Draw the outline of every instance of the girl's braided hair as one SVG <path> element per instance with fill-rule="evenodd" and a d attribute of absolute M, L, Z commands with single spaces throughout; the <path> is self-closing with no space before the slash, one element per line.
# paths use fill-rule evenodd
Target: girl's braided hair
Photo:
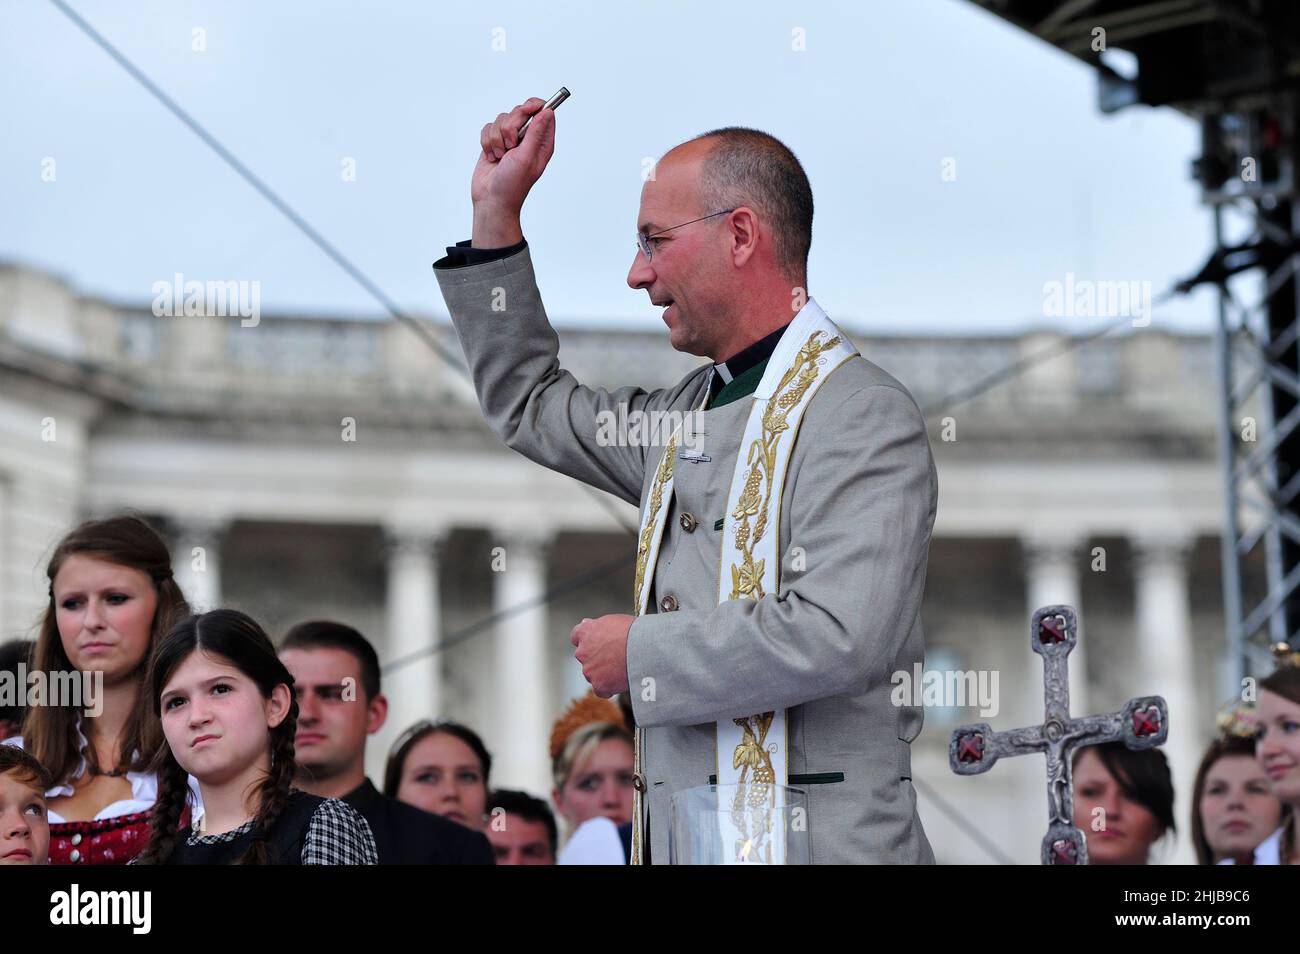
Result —
<path fill-rule="evenodd" d="M 294 750 L 298 705 L 292 694 L 294 679 L 279 658 L 268 636 L 252 618 L 235 610 L 218 610 L 184 618 L 160 641 L 151 660 L 146 686 L 151 698 L 153 716 L 148 729 L 157 735 L 156 755 L 150 768 L 158 774 L 159 793 L 154 810 L 150 843 L 139 857 L 137 864 L 156 864 L 165 862 L 175 848 L 180 829 L 180 821 L 189 797 L 188 777 L 162 736 L 161 695 L 172 674 L 190 654 L 200 650 L 224 659 L 256 683 L 263 697 L 269 699 L 274 689 L 282 683 L 290 688 L 290 710 L 284 719 L 267 733 L 271 766 L 258 791 L 258 808 L 253 827 L 254 842 L 237 864 L 274 864 L 266 839 L 288 800 L 295 771 Z"/>

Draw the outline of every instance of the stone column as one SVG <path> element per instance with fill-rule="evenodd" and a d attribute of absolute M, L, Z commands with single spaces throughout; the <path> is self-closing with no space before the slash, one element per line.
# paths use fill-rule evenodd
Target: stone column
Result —
<path fill-rule="evenodd" d="M 1171 766 L 1175 791 L 1175 817 L 1181 831 L 1171 862 L 1177 864 L 1195 864 L 1195 858 L 1188 831 L 1194 777 L 1202 752 L 1203 738 L 1212 730 L 1214 705 L 1197 699 L 1195 686 L 1194 647 L 1189 598 L 1188 563 L 1194 536 L 1185 532 L 1141 532 L 1132 539 L 1135 562 L 1138 670 L 1124 696 L 1159 694 L 1165 698 L 1169 712 L 1168 740 L 1162 748 Z"/>
<path fill-rule="evenodd" d="M 417 720 L 442 716 L 441 652 L 436 650 L 441 640 L 439 577 L 439 559 L 447 536 L 437 529 L 388 529 L 385 540 L 387 561 L 387 642 L 380 655 L 386 670 L 383 690 L 389 701 L 389 713 L 383 734 L 385 738 L 394 738 Z"/>
<path fill-rule="evenodd" d="M 223 599 L 220 568 L 222 543 L 228 528 L 228 523 L 217 519 L 180 517 L 176 522 L 176 531 L 172 557 L 174 577 L 189 602 L 193 612 L 200 613 L 221 607 Z"/>
<path fill-rule="evenodd" d="M 0 643 L 18 637 L 20 629 L 17 623 L 19 616 L 17 608 L 23 602 L 18 595 L 20 579 L 15 561 L 11 555 L 18 549 L 14 546 L 12 525 L 10 517 L 12 496 L 11 479 L 5 471 L 0 470 Z M 28 598 L 32 606 L 31 616 L 35 617 L 39 605 L 45 601 L 34 600 L 35 594 L 45 595 L 45 591 L 37 589 L 34 585 L 26 587 L 34 595 Z M 43 567 L 32 574 L 33 583 L 37 578 L 43 580 Z"/>
<path fill-rule="evenodd" d="M 496 786 L 522 789 L 538 797 L 546 798 L 551 788 L 548 740 L 552 718 L 547 706 L 549 682 L 546 647 L 546 607 L 541 602 L 546 586 L 546 556 L 552 536 L 549 532 L 510 532 L 495 535 L 491 566 L 494 574 L 493 613 L 506 615 L 497 624 L 495 634 L 494 690 L 497 698 L 493 779 Z"/>
<path fill-rule="evenodd" d="M 1077 716 L 1090 714 L 1087 669 L 1086 615 L 1081 604 L 1080 562 L 1086 537 L 1078 532 L 1053 533 L 1031 531 L 1024 534 L 1021 539 L 1028 603 L 1024 621 L 1024 646 L 1028 646 L 1030 620 L 1034 611 L 1047 605 L 1064 604 L 1075 607 L 1078 620 L 1078 642 L 1069 657 L 1070 714 Z M 1034 656 L 1036 684 L 1041 681 L 1041 662 Z"/>

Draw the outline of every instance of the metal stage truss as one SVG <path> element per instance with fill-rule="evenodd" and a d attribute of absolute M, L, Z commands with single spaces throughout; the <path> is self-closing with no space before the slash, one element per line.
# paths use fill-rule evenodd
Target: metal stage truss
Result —
<path fill-rule="evenodd" d="M 1201 268 L 1178 287 L 1183 291 L 1209 283 L 1218 289 L 1217 386 L 1220 401 L 1219 448 L 1225 493 L 1222 569 L 1228 657 L 1232 682 L 1271 671 L 1270 647 L 1283 642 L 1300 648 L 1300 365 L 1297 346 L 1300 312 L 1296 275 L 1300 245 L 1300 210 L 1297 206 L 1297 140 L 1300 81 L 1300 5 L 1289 0 L 1166 0 L 1157 3 L 1114 0 L 968 0 L 1095 68 L 1098 76 L 1098 106 L 1104 113 L 1141 105 L 1174 108 L 1199 122 L 1203 148 L 1192 169 L 1212 218 L 1213 251 Z M 1245 567 L 1262 547 L 1264 589 L 1244 587 Z"/>

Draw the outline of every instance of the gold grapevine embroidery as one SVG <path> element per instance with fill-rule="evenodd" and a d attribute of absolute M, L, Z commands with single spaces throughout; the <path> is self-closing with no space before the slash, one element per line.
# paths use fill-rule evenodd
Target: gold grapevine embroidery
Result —
<path fill-rule="evenodd" d="M 738 860 L 746 860 L 756 852 L 760 853 L 768 864 L 772 861 L 771 828 L 771 815 L 765 810 L 776 778 L 770 752 L 766 746 L 766 738 L 774 719 L 774 712 L 732 720 L 742 731 L 742 739 L 733 753 L 733 768 L 739 768 L 739 786 L 732 802 L 731 817 L 739 835 L 736 846 Z M 750 827 L 746 809 L 753 815 L 754 827 Z"/>
<path fill-rule="evenodd" d="M 790 410 L 798 405 L 819 374 L 819 360 L 824 353 L 840 344 L 839 335 L 821 342 L 824 332 L 819 330 L 811 334 L 791 366 L 783 375 L 766 407 L 761 421 L 762 433 L 749 446 L 746 462 L 750 468 L 732 516 L 736 520 L 734 544 L 741 557 L 731 567 L 733 585 L 730 598 L 761 599 L 764 595 L 763 582 L 766 560 L 754 561 L 754 549 L 767 532 L 778 450 L 782 435 L 790 429 L 787 420 Z M 756 812 L 765 801 L 776 778 L 771 756 L 764 743 L 774 718 L 774 711 L 746 718 L 733 720 L 742 731 L 742 739 L 733 753 L 733 768 L 739 769 L 740 787 L 733 802 L 732 819 L 741 834 L 745 852 L 757 847 L 770 858 L 771 847 L 760 830 L 751 832 L 743 815 L 746 805 Z"/>
<path fill-rule="evenodd" d="M 764 536 L 767 529 L 777 452 L 782 435 L 789 429 L 787 417 L 791 409 L 798 404 L 819 374 L 818 361 L 822 354 L 838 345 L 841 339 L 837 336 L 824 342 L 817 341 L 825 333 L 819 330 L 813 333 L 799 352 L 793 365 L 785 372 L 765 410 L 762 420 L 762 434 L 751 443 L 746 460 L 750 468 L 736 507 L 730 515 L 737 520 L 733 543 L 740 554 L 740 562 L 731 564 L 733 586 L 730 599 L 742 597 L 760 599 L 764 594 L 762 583 L 766 560 L 754 561 L 753 548 Z"/>
<path fill-rule="evenodd" d="M 672 476 L 677 442 L 677 437 L 674 433 L 667 446 L 658 468 L 647 507 L 647 519 L 639 537 L 634 584 L 634 612 L 640 614 L 642 590 L 645 580 L 648 558 L 654 536 L 662 500 L 664 486 Z"/>

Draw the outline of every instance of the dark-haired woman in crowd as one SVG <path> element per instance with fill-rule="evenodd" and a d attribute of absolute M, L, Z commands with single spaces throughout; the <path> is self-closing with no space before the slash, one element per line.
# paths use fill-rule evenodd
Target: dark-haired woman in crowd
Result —
<path fill-rule="evenodd" d="M 1082 748 L 1076 752 L 1073 760 L 1074 822 L 1086 835 L 1089 865 L 1143 865 L 1149 863 L 1152 846 L 1166 834 L 1176 832 L 1172 777 L 1165 755 L 1158 749 L 1131 751 L 1120 741 Z"/>
<path fill-rule="evenodd" d="M 60 704 L 27 707 L 21 735 L 5 741 L 25 747 L 47 770 L 55 784 L 47 792 L 51 864 L 125 864 L 145 847 L 158 781 L 148 767 L 154 755 L 142 737 L 148 703 L 140 697 L 148 659 L 155 642 L 190 609 L 172 576 L 171 557 L 161 537 L 141 518 L 125 515 L 82 523 L 59 542 L 46 566 L 50 597 L 28 667 L 49 674 L 74 671 L 103 674 L 103 695 L 93 716 L 83 715 L 86 707 Z"/>
<path fill-rule="evenodd" d="M 1280 823 L 1281 805 L 1271 790 L 1267 776 L 1255 757 L 1258 722 L 1252 706 L 1239 705 L 1220 715 L 1218 722 L 1219 734 L 1202 759 L 1195 778 L 1192 806 L 1191 835 L 1199 864 L 1252 864 L 1255 849 Z"/>
<path fill-rule="evenodd" d="M 384 781 L 384 794 L 431 813 L 443 816 L 476 831 L 484 831 L 487 822 L 486 813 L 491 757 L 478 734 L 462 724 L 446 720 L 436 721 L 423 720 L 408 728 L 393 744 L 387 762 Z"/>
<path fill-rule="evenodd" d="M 311 795 L 292 787 L 297 709 L 291 677 L 262 628 L 247 615 L 231 610 L 216 610 L 184 619 L 162 639 L 151 661 L 147 683 L 155 718 L 149 726 L 164 736 L 154 767 L 159 777 L 159 794 L 148 849 L 131 863 L 168 864 L 377 864 L 377 852 L 370 826 L 358 812 L 342 800 Z M 205 807 L 203 831 L 197 832 L 181 822 L 189 793 L 187 774 L 198 779 Z"/>

